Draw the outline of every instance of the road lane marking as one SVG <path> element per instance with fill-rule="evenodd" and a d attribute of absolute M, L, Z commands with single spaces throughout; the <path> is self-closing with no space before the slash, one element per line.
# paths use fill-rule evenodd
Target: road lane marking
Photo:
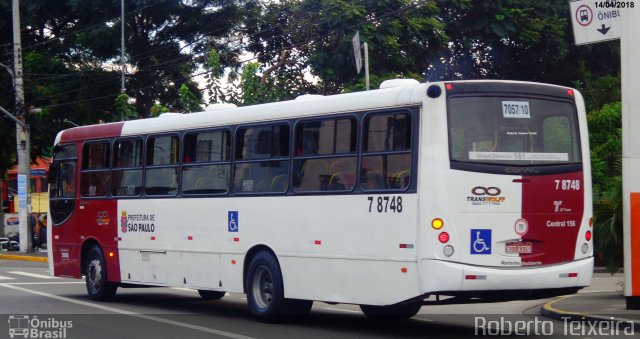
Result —
<path fill-rule="evenodd" d="M 85 284 L 85 282 L 83 281 L 68 281 L 64 282 L 16 282 L 8 283 L 6 284 L 17 285 L 55 285 L 74 284 Z"/>
<path fill-rule="evenodd" d="M 155 316 L 145 315 L 130 311 L 113 307 L 96 304 L 79 300 L 77 300 L 48 293 L 25 288 L 9 283 L 0 283 L 0 287 L 4 287 L 20 291 L 58 300 L 83 306 L 95 308 L 119 314 L 126 315 L 138 318 L 162 323 L 194 330 L 231 338 L 242 339 L 255 339 L 252 337 L 246 336 L 230 332 L 205 327 L 182 322 L 170 320 Z"/>
<path fill-rule="evenodd" d="M 356 313 L 360 313 L 360 311 L 351 310 L 345 309 L 333 308 L 327 307 L 323 307 L 325 308 L 320 308 L 324 310 L 337 311 L 341 312 Z"/>
<path fill-rule="evenodd" d="M 12 280 L 16 278 L 10 277 L 0 276 L 0 280 Z"/>
<path fill-rule="evenodd" d="M 56 277 L 54 277 L 47 275 L 33 273 L 18 271 L 7 271 L 6 273 L 14 274 L 18 275 L 31 277 L 43 279 L 59 279 Z"/>

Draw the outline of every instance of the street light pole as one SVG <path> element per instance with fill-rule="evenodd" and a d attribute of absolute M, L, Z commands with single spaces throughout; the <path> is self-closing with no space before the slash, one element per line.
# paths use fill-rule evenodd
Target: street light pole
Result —
<path fill-rule="evenodd" d="M 16 122 L 16 133 L 17 151 L 18 173 L 19 213 L 20 231 L 20 252 L 27 252 L 31 251 L 32 246 L 30 218 L 30 150 L 30 132 L 28 126 L 25 122 L 26 112 L 24 105 L 24 93 L 23 78 L 20 21 L 19 0 L 12 0 L 13 41 L 14 47 L 14 85 L 16 108 L 16 117 L 21 123 Z"/>

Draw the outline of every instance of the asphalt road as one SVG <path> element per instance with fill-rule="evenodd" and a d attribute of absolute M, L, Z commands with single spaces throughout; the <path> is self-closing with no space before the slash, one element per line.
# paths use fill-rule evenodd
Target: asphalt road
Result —
<path fill-rule="evenodd" d="M 248 312 L 244 295 L 228 294 L 220 301 L 202 301 L 196 291 L 186 289 L 158 288 L 119 289 L 115 301 L 99 303 L 87 299 L 83 280 L 48 277 L 48 264 L 22 261 L 0 260 L 0 338 L 9 337 L 13 328 L 14 338 L 152 338 L 156 339 L 205 338 L 433 338 L 469 338 L 478 335 L 515 335 L 515 326 L 529 325 L 528 337 L 565 337 L 562 322 L 548 319 L 539 315 L 540 306 L 550 300 L 519 301 L 485 304 L 476 304 L 424 306 L 418 315 L 409 320 L 396 322 L 371 321 L 365 317 L 356 305 L 332 305 L 316 302 L 309 317 L 301 320 L 277 324 L 258 323 Z M 620 277 L 601 273 L 594 278 L 592 287 L 584 291 L 620 289 Z M 24 328 L 31 332 L 25 335 Z M 512 333 L 506 333 L 510 326 Z"/>

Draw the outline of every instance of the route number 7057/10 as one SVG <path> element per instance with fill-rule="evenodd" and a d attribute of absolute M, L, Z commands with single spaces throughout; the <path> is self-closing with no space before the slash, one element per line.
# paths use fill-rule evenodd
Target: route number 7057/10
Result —
<path fill-rule="evenodd" d="M 372 196 L 367 197 L 369 204 L 369 213 L 375 212 L 382 213 L 402 213 L 403 208 L 401 196 L 380 196 L 376 197 Z"/>

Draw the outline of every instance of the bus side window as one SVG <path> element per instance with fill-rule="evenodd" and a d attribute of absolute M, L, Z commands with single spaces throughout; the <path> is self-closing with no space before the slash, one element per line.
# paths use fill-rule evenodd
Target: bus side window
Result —
<path fill-rule="evenodd" d="M 295 192 L 350 191 L 355 187 L 357 159 L 356 155 L 357 123 L 353 117 L 344 117 L 321 120 L 303 121 L 296 126 L 296 137 L 293 182 Z"/>
<path fill-rule="evenodd" d="M 236 158 L 234 183 L 236 193 L 284 193 L 288 188 L 289 166 L 289 142 L 290 130 L 287 124 L 278 123 L 271 125 L 263 125 L 239 128 L 236 135 Z"/>
<path fill-rule="evenodd" d="M 119 139 L 114 142 L 113 151 L 113 168 L 111 182 L 111 193 L 115 196 L 137 196 L 140 194 L 142 185 L 142 138 L 131 138 L 129 139 Z"/>
<path fill-rule="evenodd" d="M 360 187 L 364 190 L 404 190 L 408 188 L 412 179 L 411 168 L 411 115 L 406 112 L 398 112 L 394 113 L 372 114 L 365 117 L 363 135 L 364 139 L 361 166 Z"/>
<path fill-rule="evenodd" d="M 208 131 L 189 132 L 185 134 L 183 145 L 183 162 L 181 182 L 182 186 L 182 193 L 186 195 L 197 194 L 225 194 L 229 191 L 231 166 L 230 161 L 231 139 L 231 133 L 227 130 L 212 130 Z"/>
<path fill-rule="evenodd" d="M 177 135 L 163 135 L 161 136 L 152 136 L 147 139 L 147 146 L 146 153 L 147 157 L 145 173 L 145 194 L 150 195 L 173 195 L 177 194 L 178 188 L 178 167 L 179 139 Z"/>
<path fill-rule="evenodd" d="M 110 145 L 107 140 L 102 142 L 86 143 L 83 147 L 83 155 L 81 181 L 81 195 L 84 197 L 105 197 L 108 193 L 109 189 L 110 169 L 109 163 L 110 157 Z"/>

